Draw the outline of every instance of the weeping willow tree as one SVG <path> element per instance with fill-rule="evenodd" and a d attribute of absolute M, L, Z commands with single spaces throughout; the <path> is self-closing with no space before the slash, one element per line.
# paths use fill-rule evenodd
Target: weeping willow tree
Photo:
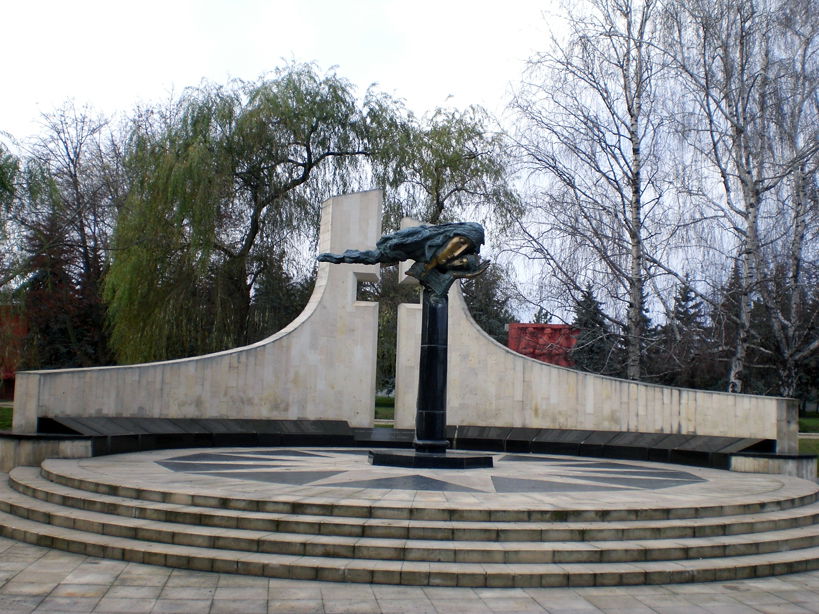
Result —
<path fill-rule="evenodd" d="M 155 360 L 219 350 L 251 342 L 255 288 L 259 280 L 281 277 L 282 260 L 297 254 L 316 233 L 322 196 L 350 187 L 341 184 L 343 177 L 357 177 L 356 168 L 367 151 L 363 130 L 364 118 L 348 83 L 332 74 L 320 76 L 311 65 L 286 67 L 269 78 L 251 83 L 237 82 L 228 87 L 209 85 L 189 90 L 170 108 L 141 112 L 133 121 L 126 166 L 130 181 L 129 195 L 120 213 L 114 237 L 114 255 L 104 289 L 111 321 L 111 342 L 120 362 Z"/>
<path fill-rule="evenodd" d="M 113 258 L 104 288 L 110 320 L 111 345 L 121 363 L 156 360 L 216 351 L 252 342 L 274 332 L 300 310 L 308 296 L 322 201 L 335 194 L 377 187 L 388 191 L 385 229 L 393 228 L 402 214 L 413 214 L 428 222 L 454 218 L 471 208 L 501 209 L 503 204 L 514 201 L 505 183 L 505 163 L 500 138 L 487 130 L 488 118 L 477 108 L 466 112 L 440 111 L 420 122 L 396 100 L 371 89 L 359 104 L 349 83 L 333 74 L 320 75 L 312 65 L 290 65 L 257 82 L 235 82 L 227 86 L 206 85 L 186 91 L 179 100 L 164 108 L 144 110 L 133 117 L 125 163 L 130 189 L 115 226 Z"/>
<path fill-rule="evenodd" d="M 377 135 L 387 139 L 377 147 L 376 172 L 384 170 L 384 183 L 389 187 L 386 226 L 396 229 L 401 217 L 409 216 L 426 223 L 435 224 L 458 219 L 464 216 L 474 219 L 478 217 L 487 222 L 495 221 L 502 225 L 508 220 L 507 215 L 518 212 L 519 202 L 509 183 L 509 159 L 505 139 L 501 132 L 493 129 L 492 120 L 481 107 L 473 106 L 464 110 L 438 109 L 429 116 L 419 120 L 410 114 L 396 126 L 382 127 Z M 378 114 L 378 119 L 395 117 L 383 112 Z"/>

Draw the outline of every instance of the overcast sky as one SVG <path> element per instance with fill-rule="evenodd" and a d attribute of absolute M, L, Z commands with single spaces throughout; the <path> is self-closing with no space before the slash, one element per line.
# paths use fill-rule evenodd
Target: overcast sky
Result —
<path fill-rule="evenodd" d="M 288 61 L 315 61 L 323 72 L 334 66 L 363 93 L 371 83 L 405 100 L 418 115 L 442 105 L 461 107 L 479 103 L 495 114 L 503 109 L 510 87 L 519 80 L 525 59 L 545 47 L 553 23 L 553 0 L 220 0 L 141 0 L 137 3 L 112 0 L 21 0 L 5 2 L 0 22 L 3 44 L 3 94 L 0 98 L 0 128 L 20 140 L 37 132 L 40 113 L 52 111 L 69 98 L 109 116 L 132 109 L 135 104 L 154 102 L 204 79 L 222 84 L 231 78 L 253 79 Z"/>

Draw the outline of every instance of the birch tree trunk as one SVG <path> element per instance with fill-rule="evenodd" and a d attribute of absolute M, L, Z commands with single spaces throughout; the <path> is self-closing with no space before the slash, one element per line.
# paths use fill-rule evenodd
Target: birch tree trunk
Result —
<path fill-rule="evenodd" d="M 665 243 L 673 230 L 661 230 L 663 170 L 658 166 L 658 152 L 663 136 L 654 95 L 662 68 L 656 60 L 655 0 L 593 0 L 583 4 L 569 20 L 570 36 L 565 44 L 554 43 L 554 50 L 531 59 L 527 85 L 518 95 L 513 106 L 523 121 L 517 139 L 525 163 L 541 188 L 527 217 L 518 221 L 522 239 L 515 249 L 542 263 L 552 292 L 562 300 L 569 311 L 589 288 L 603 299 L 606 318 L 620 330 L 625 350 L 625 376 L 632 379 L 641 378 L 644 337 L 646 280 L 654 274 L 646 262 L 646 235 L 651 235 L 655 245 Z"/>

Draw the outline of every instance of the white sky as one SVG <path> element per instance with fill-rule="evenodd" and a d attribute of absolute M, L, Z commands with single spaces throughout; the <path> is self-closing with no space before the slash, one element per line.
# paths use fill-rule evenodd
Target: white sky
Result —
<path fill-rule="evenodd" d="M 479 103 L 495 114 L 502 112 L 511 86 L 519 81 L 525 59 L 546 47 L 555 0 L 257 0 L 14 0 L 6 0 L 0 14 L 0 38 L 3 42 L 2 95 L 0 99 L 0 129 L 20 140 L 37 133 L 40 114 L 52 111 L 69 99 L 109 116 L 128 111 L 138 103 L 157 102 L 205 79 L 222 84 L 231 78 L 253 79 L 288 61 L 315 61 L 323 72 L 336 65 L 338 75 L 353 82 L 361 95 L 372 82 L 382 90 L 404 99 L 418 115 L 442 105 L 460 107 Z"/>

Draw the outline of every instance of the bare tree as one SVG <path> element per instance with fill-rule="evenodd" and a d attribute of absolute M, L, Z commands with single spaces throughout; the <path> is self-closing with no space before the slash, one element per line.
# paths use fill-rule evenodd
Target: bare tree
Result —
<path fill-rule="evenodd" d="M 589 0 L 569 19 L 570 33 L 568 44 L 553 43 L 553 51 L 532 58 L 524 85 L 513 104 L 521 119 L 518 139 L 524 162 L 540 192 L 519 227 L 524 240 L 515 248 L 535 260 L 542 261 L 564 299 L 564 309 L 577 302 L 590 283 L 609 306 L 606 315 L 623 331 L 627 352 L 626 377 L 637 379 L 641 374 L 641 349 L 644 331 L 646 281 L 656 273 L 647 256 L 648 251 L 657 259 L 678 226 L 673 215 L 663 209 L 662 122 L 657 103 L 662 69 L 661 56 L 656 50 L 656 0 Z"/>
<path fill-rule="evenodd" d="M 715 219 L 721 219 L 722 240 L 727 238 L 738 275 L 737 313 L 732 316 L 737 324 L 728 384 L 729 391 L 741 393 L 749 345 L 752 341 L 751 312 L 755 297 L 761 295 L 770 316 L 780 351 L 789 364 L 811 350 L 811 343 L 797 340 L 799 299 L 811 181 L 815 183 L 816 131 L 816 2 L 809 0 L 798 3 L 749 0 L 676 0 L 668 3 L 665 15 L 669 33 L 665 44 L 680 87 L 677 124 L 700 171 L 699 200 L 707 202 Z M 790 262 L 784 266 L 788 280 L 783 292 L 791 297 L 786 306 L 775 298 L 772 283 L 783 268 L 773 266 L 774 254 L 787 252 Z M 777 197 L 788 184 L 791 188 L 787 198 Z M 782 393 L 792 393 L 793 387 L 785 383 Z"/>

